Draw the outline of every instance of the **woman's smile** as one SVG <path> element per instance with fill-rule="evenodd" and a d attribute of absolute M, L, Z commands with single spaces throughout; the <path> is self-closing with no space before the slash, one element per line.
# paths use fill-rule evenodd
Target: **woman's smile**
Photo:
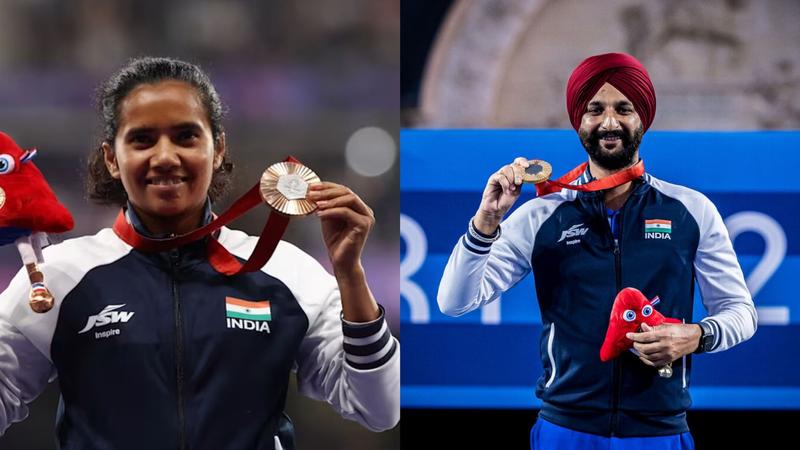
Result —
<path fill-rule="evenodd" d="M 176 81 L 166 81 L 153 84 L 142 84 L 131 91 L 120 105 L 120 125 L 114 144 L 112 166 L 126 190 L 130 204 L 150 232 L 187 232 L 199 225 L 208 196 L 208 192 L 216 162 L 222 159 L 223 146 L 215 147 L 207 114 L 195 88 L 187 83 Z"/>
<path fill-rule="evenodd" d="M 182 183 L 186 182 L 187 178 L 183 177 L 171 176 L 158 176 L 147 179 L 146 181 L 148 185 L 163 186 L 176 186 Z"/>

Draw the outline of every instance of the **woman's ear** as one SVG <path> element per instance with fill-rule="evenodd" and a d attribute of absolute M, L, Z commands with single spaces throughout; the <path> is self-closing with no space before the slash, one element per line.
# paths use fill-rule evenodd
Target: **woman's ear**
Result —
<path fill-rule="evenodd" d="M 120 172 L 118 164 L 114 150 L 111 146 L 107 141 L 103 141 L 101 148 L 103 152 L 104 161 L 108 171 L 112 178 L 116 179 L 120 179 Z"/>
<path fill-rule="evenodd" d="M 221 132 L 219 138 L 216 143 L 214 150 L 213 168 L 216 170 L 220 168 L 224 159 L 225 154 L 226 150 L 226 136 L 224 132 Z"/>

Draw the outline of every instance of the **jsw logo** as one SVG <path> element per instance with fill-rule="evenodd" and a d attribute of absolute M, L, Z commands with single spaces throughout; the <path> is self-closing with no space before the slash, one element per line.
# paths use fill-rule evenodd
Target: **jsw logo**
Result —
<path fill-rule="evenodd" d="M 581 223 L 580 224 L 574 225 L 568 229 L 563 231 L 561 237 L 557 242 L 557 243 L 562 241 L 568 238 L 572 238 L 581 236 L 585 235 L 588 231 L 588 227 L 578 228 L 585 224 Z"/>
<path fill-rule="evenodd" d="M 128 322 L 135 312 L 115 311 L 118 309 L 125 306 L 125 304 L 121 304 L 119 305 L 108 305 L 98 314 L 89 317 L 86 325 L 78 334 L 83 333 L 93 328 L 120 322 L 124 323 Z"/>

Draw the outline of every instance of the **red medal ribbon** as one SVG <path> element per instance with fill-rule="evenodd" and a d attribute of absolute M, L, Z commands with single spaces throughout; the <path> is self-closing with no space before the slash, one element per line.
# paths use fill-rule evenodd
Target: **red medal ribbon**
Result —
<path fill-rule="evenodd" d="M 560 191 L 562 188 L 584 192 L 606 190 L 626 183 L 642 176 L 645 172 L 643 160 L 639 160 L 636 164 L 627 168 L 600 179 L 597 179 L 582 185 L 572 185 L 570 183 L 577 179 L 587 168 L 588 162 L 583 163 L 556 180 L 547 180 L 536 185 L 537 192 L 537 196 L 541 196 Z"/>
<path fill-rule="evenodd" d="M 259 204 L 264 202 L 260 193 L 260 182 L 256 184 L 235 202 L 222 214 L 206 225 L 191 232 L 183 235 L 164 239 L 154 239 L 146 237 L 137 232 L 127 220 L 123 209 L 121 210 L 113 226 L 114 232 L 125 242 L 138 250 L 146 252 L 163 252 L 196 241 L 208 236 L 207 245 L 207 252 L 210 264 L 219 272 L 229 276 L 245 272 L 252 272 L 261 269 L 271 257 L 288 225 L 290 217 L 275 210 L 271 212 L 257 243 L 248 260 L 243 264 L 217 241 L 213 233 Z M 296 159 L 290 156 L 285 161 L 299 163 Z"/>

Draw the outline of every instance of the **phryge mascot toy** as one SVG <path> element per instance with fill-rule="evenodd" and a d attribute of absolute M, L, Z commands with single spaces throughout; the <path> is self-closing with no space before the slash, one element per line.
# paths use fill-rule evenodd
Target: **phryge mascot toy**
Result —
<path fill-rule="evenodd" d="M 616 297 L 612 309 L 606 335 L 600 351 L 600 359 L 605 362 L 615 358 L 633 347 L 633 342 L 625 336 L 629 332 L 639 332 L 642 322 L 652 327 L 656 327 L 665 323 L 683 323 L 679 320 L 666 317 L 653 308 L 659 301 L 659 297 L 649 300 L 637 289 L 628 287 L 621 290 Z M 668 377 L 672 376 L 671 364 L 659 369 L 659 376 Z"/>
<path fill-rule="evenodd" d="M 61 233 L 71 230 L 75 223 L 70 213 L 58 200 L 42 174 L 31 160 L 36 156 L 36 149 L 24 151 L 5 133 L 0 132 L 0 245 L 15 243 L 27 270 L 31 284 L 30 305 L 35 312 L 42 313 L 49 311 L 53 306 L 54 299 L 45 284 L 44 276 L 36 264 L 43 264 L 42 247 L 47 241 L 47 233 Z"/>

